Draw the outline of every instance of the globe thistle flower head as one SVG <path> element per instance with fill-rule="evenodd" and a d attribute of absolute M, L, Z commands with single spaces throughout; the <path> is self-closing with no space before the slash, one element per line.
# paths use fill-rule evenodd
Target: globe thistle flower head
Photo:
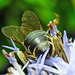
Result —
<path fill-rule="evenodd" d="M 28 72 L 28 74 L 27 75 L 75 75 L 75 56 L 74 58 L 75 54 L 75 39 L 73 43 L 72 41 L 72 38 L 71 38 L 68 40 L 66 31 L 64 29 L 64 33 L 62 39 L 63 37 L 63 43 L 61 39 L 62 45 L 64 49 L 64 52 L 68 60 L 68 62 L 66 62 L 63 58 L 59 57 L 59 54 L 56 55 L 52 57 L 52 55 L 50 58 L 46 58 L 48 53 L 50 49 L 49 47 L 47 50 L 43 53 L 45 54 L 41 54 L 38 58 L 34 59 L 34 60 L 30 58 L 26 58 L 26 56 L 23 52 L 19 50 L 19 47 L 18 49 L 12 39 L 11 40 L 13 47 L 11 47 L 3 45 L 3 47 L 7 48 L 12 50 L 14 52 L 10 52 L 9 54 L 4 50 L 2 50 L 4 55 L 5 55 L 5 56 L 13 66 L 11 69 L 11 66 L 8 70 L 8 73 L 6 74 L 13 75 L 26 75 L 26 73 L 25 74 L 24 69 L 27 68 Z M 48 25 L 50 26 L 50 30 L 48 31 L 50 31 L 50 35 L 53 39 L 58 38 L 59 38 L 57 35 L 58 32 L 59 34 L 59 30 L 58 30 L 56 25 L 55 24 L 57 23 L 53 23 L 53 25 L 51 21 L 50 22 Z M 22 66 L 24 67 L 19 66 L 22 65 L 18 63 L 16 58 L 15 57 L 14 53 L 17 53 L 17 55 L 24 65 Z"/>

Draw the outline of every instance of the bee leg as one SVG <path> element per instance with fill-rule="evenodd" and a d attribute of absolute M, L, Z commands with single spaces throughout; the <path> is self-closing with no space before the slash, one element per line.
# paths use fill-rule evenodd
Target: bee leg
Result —
<path fill-rule="evenodd" d="M 33 53 L 30 52 L 30 44 L 27 49 L 25 46 L 26 51 L 25 52 L 26 57 L 28 58 L 32 58 L 33 59 L 37 58 L 35 55 L 35 53 L 36 47 L 33 51 Z"/>
<path fill-rule="evenodd" d="M 26 53 L 30 53 L 31 55 L 30 48 L 30 44 L 27 49 L 26 45 L 25 47 L 24 45 L 25 51 Z"/>
<path fill-rule="evenodd" d="M 51 36 L 46 36 L 49 38 L 50 42 L 49 42 L 52 46 L 52 52 L 51 56 L 53 56 L 55 52 L 55 49 L 53 39 Z"/>
<path fill-rule="evenodd" d="M 26 54 L 27 58 L 29 58 L 33 59 L 38 58 L 36 56 L 28 54 Z"/>
<path fill-rule="evenodd" d="M 50 35 L 51 34 L 50 31 L 50 27 L 47 31 L 47 34 Z"/>

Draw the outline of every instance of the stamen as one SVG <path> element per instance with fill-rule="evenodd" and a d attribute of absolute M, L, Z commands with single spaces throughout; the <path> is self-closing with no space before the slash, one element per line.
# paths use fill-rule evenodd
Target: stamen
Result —
<path fill-rule="evenodd" d="M 52 21 L 51 20 L 47 26 L 49 26 L 51 30 L 54 30 L 53 27 Z"/>
<path fill-rule="evenodd" d="M 23 66 L 22 71 L 24 70 L 29 63 L 29 61 L 27 61 L 27 63 Z"/>
<path fill-rule="evenodd" d="M 54 25 L 58 25 L 59 23 L 56 18 L 53 22 L 54 22 Z"/>
<path fill-rule="evenodd" d="M 10 39 L 14 48 L 17 50 L 17 48 L 12 39 Z"/>
<path fill-rule="evenodd" d="M 41 60 L 42 55 L 40 55 L 37 61 L 36 72 L 38 75 L 39 73 L 39 71 L 38 66 Z"/>
<path fill-rule="evenodd" d="M 49 47 L 44 54 L 41 60 L 41 64 L 43 65 L 46 57 L 49 50 Z"/>

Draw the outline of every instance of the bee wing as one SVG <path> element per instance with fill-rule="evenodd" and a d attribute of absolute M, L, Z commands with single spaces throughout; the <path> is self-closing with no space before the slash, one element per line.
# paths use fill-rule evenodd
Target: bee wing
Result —
<path fill-rule="evenodd" d="M 2 33 L 7 37 L 10 39 L 12 38 L 13 40 L 23 45 L 24 39 L 25 39 L 23 35 L 20 30 L 20 27 L 16 26 L 6 26 L 2 28 Z"/>
<path fill-rule="evenodd" d="M 41 25 L 39 20 L 35 14 L 31 11 L 25 11 L 22 18 L 22 27 L 21 25 L 20 29 L 24 36 L 25 36 L 31 32 L 35 30 L 43 30 L 43 29 L 42 25 Z"/>
<path fill-rule="evenodd" d="M 2 32 L 4 35 L 10 39 L 12 38 L 13 40 L 23 45 L 24 45 L 24 40 L 27 35 L 31 32 L 35 30 L 43 30 L 43 29 L 42 25 L 41 25 L 39 20 L 35 14 L 31 11 L 25 11 L 22 18 L 22 23 L 21 27 L 15 26 L 7 26 L 2 28 Z"/>

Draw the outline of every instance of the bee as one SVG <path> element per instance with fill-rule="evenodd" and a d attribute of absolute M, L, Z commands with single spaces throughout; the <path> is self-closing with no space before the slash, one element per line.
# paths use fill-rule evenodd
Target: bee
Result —
<path fill-rule="evenodd" d="M 35 14 L 31 11 L 25 11 L 22 18 L 22 24 L 19 28 L 19 26 L 6 26 L 2 28 L 2 32 L 4 35 L 10 39 L 12 38 L 14 41 L 20 43 L 23 47 L 24 45 L 25 51 L 25 53 L 24 53 L 26 57 L 26 58 L 30 58 L 34 59 L 39 57 L 41 55 L 39 54 L 44 54 L 44 53 L 47 49 L 48 47 L 49 49 L 49 53 L 48 51 L 47 58 L 48 58 L 52 56 L 55 57 L 53 56 L 57 55 L 62 58 L 66 61 L 68 62 L 66 55 L 64 51 L 64 49 L 61 39 L 61 37 L 53 38 L 50 33 L 49 30 L 47 32 L 45 31 L 44 30 L 42 25 L 41 25 L 39 20 Z M 57 32 L 57 37 L 58 35 L 60 36 L 59 32 L 58 34 Z"/>

